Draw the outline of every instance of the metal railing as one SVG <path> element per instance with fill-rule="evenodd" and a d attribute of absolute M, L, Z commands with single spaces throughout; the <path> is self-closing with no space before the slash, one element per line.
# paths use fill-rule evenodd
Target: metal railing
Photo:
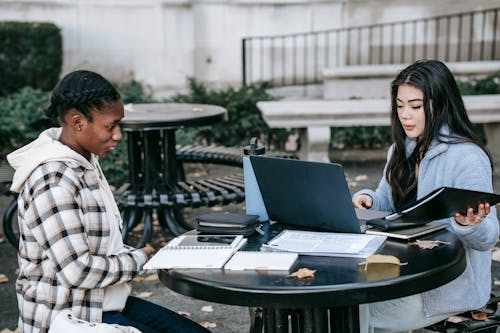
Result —
<path fill-rule="evenodd" d="M 498 15 L 499 8 L 404 21 L 312 32 L 284 35 L 249 37 L 242 39 L 242 80 L 244 85 L 259 81 L 269 81 L 275 86 L 302 85 L 320 83 L 323 69 L 336 66 L 351 65 L 410 63 L 418 59 L 431 58 L 446 61 L 473 61 L 496 60 L 500 58 L 499 42 L 500 30 Z"/>

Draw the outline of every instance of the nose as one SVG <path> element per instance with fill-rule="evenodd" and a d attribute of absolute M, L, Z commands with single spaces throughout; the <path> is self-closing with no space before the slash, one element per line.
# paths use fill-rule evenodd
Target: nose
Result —
<path fill-rule="evenodd" d="M 411 108 L 408 106 L 404 106 L 401 113 L 401 117 L 406 119 L 410 118 L 411 114 Z"/>
<path fill-rule="evenodd" d="M 119 126 L 116 126 L 114 130 L 112 135 L 112 139 L 115 141 L 120 141 L 124 138 L 123 137 L 121 130 Z"/>

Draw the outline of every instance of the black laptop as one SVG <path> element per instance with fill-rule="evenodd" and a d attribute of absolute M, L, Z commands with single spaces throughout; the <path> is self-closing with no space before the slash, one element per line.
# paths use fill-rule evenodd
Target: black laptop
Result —
<path fill-rule="evenodd" d="M 361 233 L 360 225 L 354 208 L 351 199 L 343 168 L 340 164 L 305 161 L 269 157 L 265 156 L 250 156 L 250 159 L 269 219 L 280 223 L 337 232 Z"/>

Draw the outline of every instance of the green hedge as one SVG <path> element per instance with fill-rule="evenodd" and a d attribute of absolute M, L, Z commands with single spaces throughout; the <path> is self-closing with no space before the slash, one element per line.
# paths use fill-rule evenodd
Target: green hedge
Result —
<path fill-rule="evenodd" d="M 51 121 L 44 115 L 43 109 L 48 103 L 50 96 L 48 92 L 26 87 L 15 93 L 5 97 L 0 97 L 0 138 L 0 161 L 4 161 L 7 154 L 37 138 L 39 133 L 52 125 Z"/>
<path fill-rule="evenodd" d="M 196 103 L 217 105 L 226 108 L 229 119 L 225 122 L 209 126 L 182 129 L 178 131 L 178 142 L 182 144 L 190 144 L 194 142 L 210 144 L 212 143 L 229 146 L 245 146 L 253 136 L 259 137 L 263 143 L 267 144 L 268 148 L 281 150 L 292 131 L 281 129 L 271 129 L 263 119 L 260 111 L 255 104 L 259 101 L 265 101 L 275 99 L 267 91 L 271 86 L 267 83 L 258 83 L 238 88 L 210 89 L 193 79 L 189 79 L 189 92 L 185 94 L 178 94 L 169 99 L 170 102 L 187 103 Z"/>
<path fill-rule="evenodd" d="M 232 88 L 217 90 L 211 90 L 194 80 L 190 80 L 190 89 L 188 93 L 175 95 L 170 101 L 175 102 L 216 104 L 224 106 L 228 111 L 228 121 L 215 126 L 184 129 L 177 130 L 178 143 L 189 144 L 196 142 L 209 143 L 237 146 L 244 146 L 250 137 L 255 135 L 266 138 L 275 148 L 282 148 L 282 144 L 291 132 L 280 129 L 269 129 L 255 105 L 258 100 L 268 100 L 274 98 L 267 93 L 268 85 L 264 84 L 253 85 L 236 89 Z M 50 93 L 27 87 L 15 93 L 5 97 L 0 97 L 0 156 L 0 162 L 5 161 L 6 154 L 36 138 L 41 131 L 52 125 L 45 117 L 42 110 L 48 103 Z M 389 127 L 348 127 L 344 128 L 335 128 L 332 134 L 332 147 L 337 149 L 354 148 L 370 148 L 383 147 L 391 142 Z M 117 150 L 105 158 L 101 159 L 101 164 L 110 184 L 118 187 L 127 181 L 127 144 L 126 139 L 119 145 Z M 482 80 L 472 80 L 461 83 L 461 90 L 464 94 L 500 92 L 500 76 L 496 75 Z M 142 85 L 138 82 L 134 81 L 117 85 L 122 95 L 123 100 L 127 103 L 152 102 L 153 98 L 144 92 Z M 483 130 L 480 125 L 476 125 L 479 131 Z"/>
<path fill-rule="evenodd" d="M 61 72 L 62 62 L 62 39 L 60 29 L 52 23 L 18 22 L 0 22 L 0 96 L 5 96 L 27 86 L 46 91 L 50 90 L 57 84 Z"/>

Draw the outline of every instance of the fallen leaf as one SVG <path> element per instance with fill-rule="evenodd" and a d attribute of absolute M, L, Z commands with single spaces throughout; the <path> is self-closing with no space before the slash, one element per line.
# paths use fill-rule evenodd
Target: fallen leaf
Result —
<path fill-rule="evenodd" d="M 189 312 L 181 311 L 177 311 L 178 314 L 184 317 L 189 317 L 191 314 Z"/>
<path fill-rule="evenodd" d="M 422 249 L 432 249 L 439 246 L 443 244 L 444 245 L 450 244 L 450 242 L 446 242 L 437 240 L 416 240 L 415 242 L 407 243 L 410 245 L 414 245 L 418 246 Z"/>
<path fill-rule="evenodd" d="M 210 305 L 206 305 L 208 306 L 203 306 L 201 309 L 202 312 L 213 312 L 213 307 Z"/>
<path fill-rule="evenodd" d="M 365 174 L 361 175 L 359 175 L 355 177 L 355 181 L 364 181 L 368 179 L 368 176 Z"/>
<path fill-rule="evenodd" d="M 375 254 L 376 255 L 371 255 L 366 258 L 366 261 L 362 262 L 357 265 L 361 266 L 365 266 L 362 268 L 366 271 L 368 267 L 368 265 L 373 264 L 390 264 L 399 266 L 406 265 L 408 264 L 406 263 L 401 263 L 399 259 L 396 257 L 391 255 L 387 255 Z"/>
<path fill-rule="evenodd" d="M 141 293 L 137 293 L 135 296 L 139 298 L 147 298 L 153 295 L 153 293 L 151 292 L 139 292 Z"/>
<path fill-rule="evenodd" d="M 315 275 L 316 270 L 312 270 L 307 268 L 301 268 L 296 271 L 290 274 L 290 277 L 292 277 L 300 279 L 314 278 L 314 273 Z"/>
<path fill-rule="evenodd" d="M 471 311 L 471 317 L 475 320 L 479 321 L 483 321 L 487 319 L 488 317 L 487 313 L 486 312 L 478 311 L 480 312 Z"/>
<path fill-rule="evenodd" d="M 132 280 L 135 282 L 141 282 L 145 280 L 145 277 L 141 276 L 137 276 Z"/>
<path fill-rule="evenodd" d="M 154 274 L 151 274 L 145 277 L 144 280 L 145 281 L 154 281 L 158 280 L 158 276 L 155 272 Z"/>
<path fill-rule="evenodd" d="M 203 321 L 205 322 L 201 322 L 200 325 L 205 328 L 215 328 L 217 326 L 216 323 L 209 322 L 207 321 Z"/>
<path fill-rule="evenodd" d="M 9 281 L 8 277 L 4 274 L 0 274 L 0 283 L 7 283 Z"/>

